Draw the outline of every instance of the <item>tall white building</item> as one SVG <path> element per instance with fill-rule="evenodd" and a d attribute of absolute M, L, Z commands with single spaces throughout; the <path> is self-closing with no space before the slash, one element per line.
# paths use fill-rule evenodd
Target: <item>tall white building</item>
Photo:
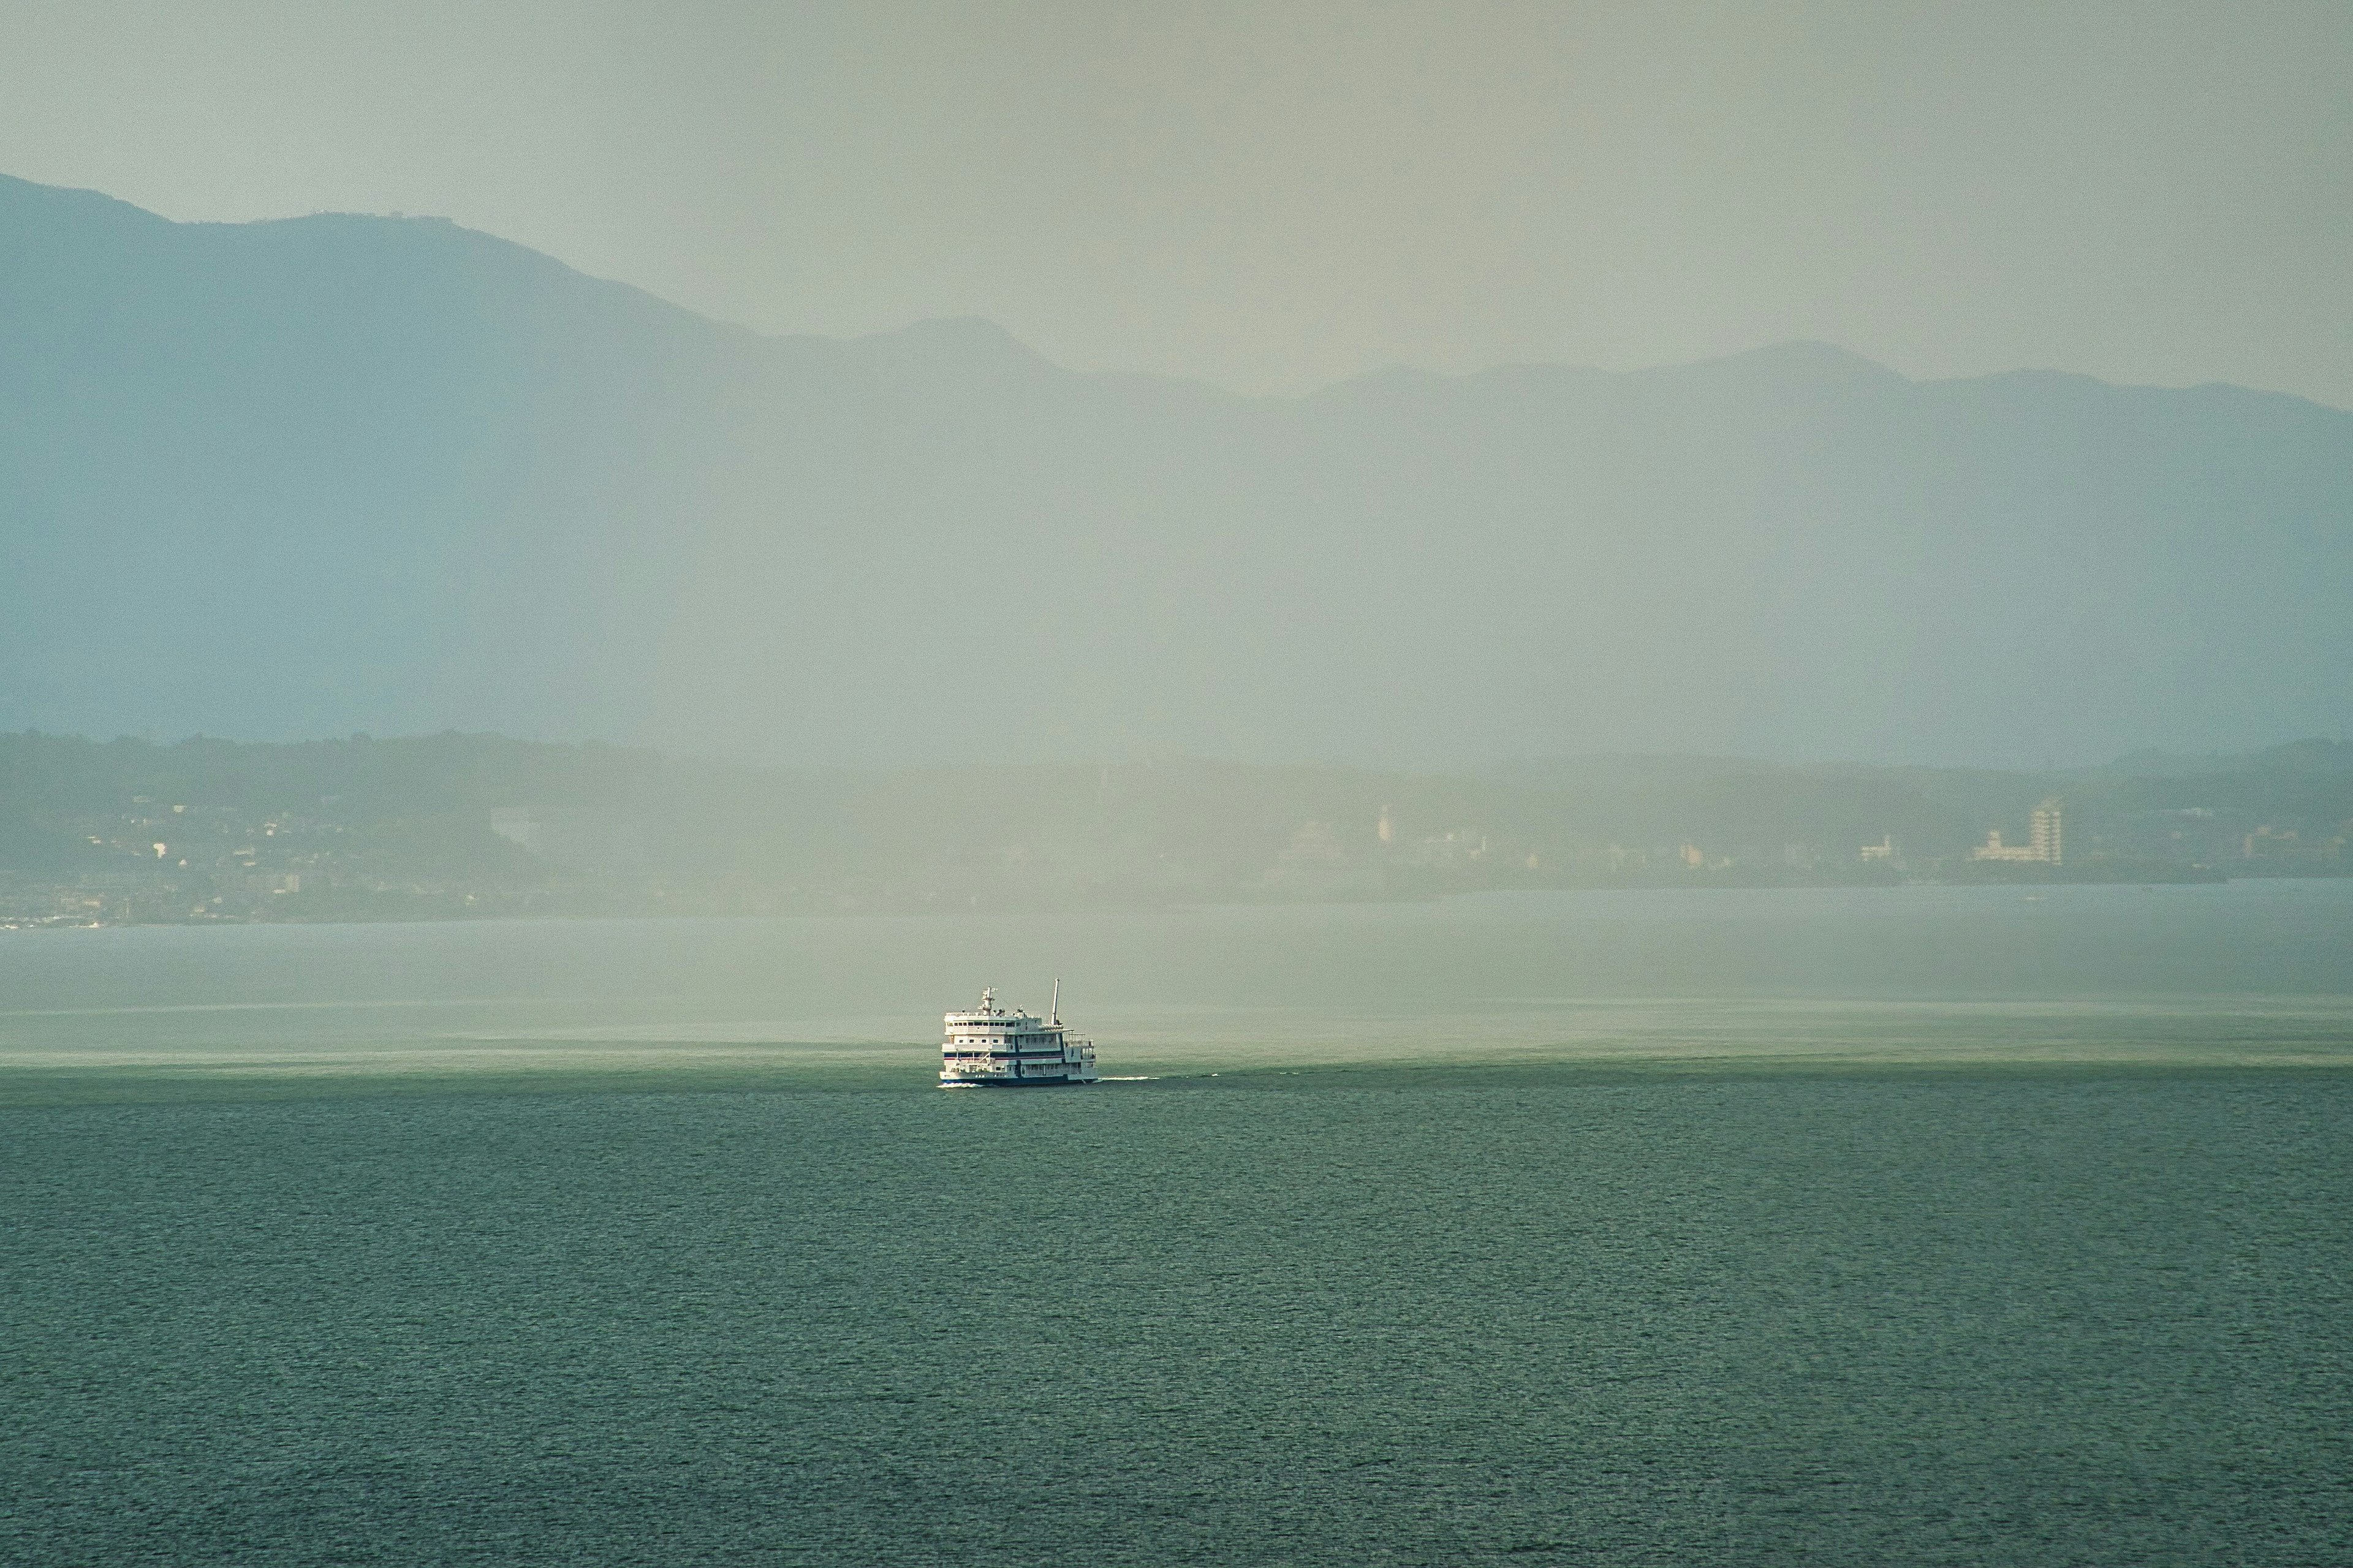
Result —
<path fill-rule="evenodd" d="M 2045 799 L 2031 815 L 2030 842 L 2037 858 L 2055 866 L 2063 863 L 2063 816 L 2061 800 L 2055 796 Z"/>
<path fill-rule="evenodd" d="M 2022 845 L 2005 845 L 1999 830 L 1989 831 L 1985 844 L 1971 850 L 1972 859 L 2007 862 L 2062 864 L 2063 852 L 2062 801 L 2057 796 L 2047 798 L 2031 812 L 2029 842 Z"/>

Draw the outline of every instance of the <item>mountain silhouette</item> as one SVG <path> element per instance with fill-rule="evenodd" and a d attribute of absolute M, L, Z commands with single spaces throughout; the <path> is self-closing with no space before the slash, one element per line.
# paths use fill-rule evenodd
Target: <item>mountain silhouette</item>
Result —
<path fill-rule="evenodd" d="M 2148 749 L 2226 752 L 2348 729 L 2353 680 L 2353 414 L 2228 385 L 2150 390 L 2042 371 L 1921 384 L 1831 345 L 1797 343 L 1632 374 L 1527 364 L 1458 377 L 1387 370 L 1296 398 L 1245 398 L 1187 381 L 1064 371 L 985 321 L 944 321 L 854 341 L 754 335 L 440 220 L 330 215 L 248 225 L 176 224 L 99 195 L 0 179 L 0 728 L 265 738 L 461 729 L 609 739 L 797 763 L 1095 757 L 1171 752 L 1447 769 L 1521 755 L 1635 752 L 2043 764 Z"/>

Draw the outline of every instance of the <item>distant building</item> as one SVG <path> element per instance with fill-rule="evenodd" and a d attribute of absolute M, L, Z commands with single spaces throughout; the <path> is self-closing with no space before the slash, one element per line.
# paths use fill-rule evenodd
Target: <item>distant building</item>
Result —
<path fill-rule="evenodd" d="M 1281 862 L 1296 865 L 1308 863 L 1338 864 L 1345 861 L 1347 857 L 1339 836 L 1329 824 L 1310 819 L 1297 830 L 1279 858 Z"/>
<path fill-rule="evenodd" d="M 2242 837 L 2242 856 L 2251 859 L 2284 847 L 2296 837 L 2292 831 L 2284 834 L 2276 833 L 2271 825 L 2265 824 Z"/>
<path fill-rule="evenodd" d="M 2055 866 L 2063 863 L 2063 814 L 2061 800 L 2056 796 L 2044 799 L 2031 815 L 2030 844 L 2037 858 Z"/>
<path fill-rule="evenodd" d="M 491 814 L 489 825 L 491 832 L 533 854 L 540 853 L 542 839 L 542 826 L 529 808 L 495 808 Z"/>
<path fill-rule="evenodd" d="M 1877 844 L 1866 844 L 1860 847 L 1860 858 L 1863 861 L 1892 861 L 1894 855 L 1892 835 L 1883 835 L 1882 841 Z"/>
<path fill-rule="evenodd" d="M 2246 859 L 2269 862 L 2275 868 L 2318 871 L 2341 864 L 2348 839 L 2345 830 L 2331 836 L 2326 828 L 2307 838 L 2296 828 L 2263 824 L 2243 837 L 2241 848 Z M 2341 826 L 2353 829 L 2353 822 Z"/>
<path fill-rule="evenodd" d="M 1986 843 L 1970 851 L 1973 860 L 2062 865 L 2063 855 L 2062 801 L 2056 796 L 2042 801 L 2031 814 L 2029 843 L 2019 845 L 2004 845 L 2000 830 L 1989 830 Z"/>

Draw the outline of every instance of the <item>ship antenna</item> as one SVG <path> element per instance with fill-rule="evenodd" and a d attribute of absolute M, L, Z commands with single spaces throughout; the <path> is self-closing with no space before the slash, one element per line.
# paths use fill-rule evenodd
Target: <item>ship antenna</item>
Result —
<path fill-rule="evenodd" d="M 1059 1023 L 1059 976 L 1053 984 L 1053 999 L 1050 1006 L 1050 1022 Z"/>

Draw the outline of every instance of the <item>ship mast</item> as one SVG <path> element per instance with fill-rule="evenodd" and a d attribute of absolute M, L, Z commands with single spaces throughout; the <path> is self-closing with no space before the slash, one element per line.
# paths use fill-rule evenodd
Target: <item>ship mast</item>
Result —
<path fill-rule="evenodd" d="M 1059 976 L 1053 983 L 1053 998 L 1050 1007 L 1050 1022 L 1059 1024 Z"/>

